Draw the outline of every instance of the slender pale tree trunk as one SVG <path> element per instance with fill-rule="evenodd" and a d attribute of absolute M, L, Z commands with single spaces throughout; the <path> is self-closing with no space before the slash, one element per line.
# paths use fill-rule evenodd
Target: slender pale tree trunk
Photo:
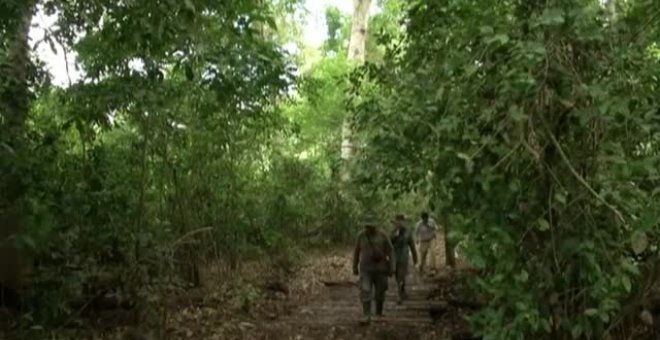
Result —
<path fill-rule="evenodd" d="M 617 19 L 617 15 L 616 0 L 607 0 L 605 4 L 606 4 L 610 17 L 611 20 L 615 20 Z"/>
<path fill-rule="evenodd" d="M 352 25 L 348 51 L 348 59 L 356 65 L 364 63 L 366 55 L 366 43 L 368 23 L 369 11 L 371 4 L 371 0 L 353 0 L 353 10 Z M 354 149 L 352 137 L 352 132 L 349 117 L 345 117 L 342 127 L 341 158 L 343 162 L 342 169 L 342 178 L 344 181 L 350 179 L 350 174 L 346 166 L 349 159 L 352 157 Z"/>
<path fill-rule="evenodd" d="M 0 54 L 0 65 L 2 69 L 0 89 L 0 305 L 17 303 L 14 301 L 8 301 L 11 291 L 15 292 L 20 286 L 22 273 L 25 268 L 22 255 L 16 244 L 16 238 L 22 230 L 24 219 L 24 200 L 26 189 L 22 179 L 21 168 L 19 164 L 24 156 L 25 126 L 29 108 L 29 97 L 28 76 L 30 61 L 28 37 L 31 21 L 37 0 L 23 0 L 16 3 L 18 15 L 6 31 L 7 35 L 1 38 L 6 43 L 7 49 L 4 55 Z"/>

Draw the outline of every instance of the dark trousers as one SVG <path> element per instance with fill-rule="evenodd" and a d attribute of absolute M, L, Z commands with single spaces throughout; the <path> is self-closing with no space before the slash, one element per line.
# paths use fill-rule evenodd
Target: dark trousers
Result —
<path fill-rule="evenodd" d="M 371 315 L 372 301 L 375 301 L 376 307 L 376 314 L 381 315 L 382 313 L 385 296 L 388 286 L 388 276 L 386 273 L 378 272 L 362 272 L 360 275 L 360 295 L 363 306 L 363 311 L 364 315 Z"/>
<path fill-rule="evenodd" d="M 397 284 L 399 298 L 401 299 L 405 298 L 405 293 L 406 279 L 408 272 L 408 268 L 409 266 L 407 262 L 398 262 L 396 266 L 395 276 Z"/>

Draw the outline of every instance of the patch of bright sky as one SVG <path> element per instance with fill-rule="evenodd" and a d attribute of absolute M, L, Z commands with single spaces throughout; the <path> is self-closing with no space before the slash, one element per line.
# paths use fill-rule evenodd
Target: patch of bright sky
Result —
<path fill-rule="evenodd" d="M 40 11 L 35 17 L 33 21 L 33 27 L 30 32 L 31 45 L 37 44 L 36 52 L 39 58 L 46 63 L 47 68 L 52 75 L 54 84 L 61 86 L 67 86 L 70 80 L 74 82 L 82 77 L 81 71 L 77 70 L 75 64 L 75 54 L 70 52 L 67 56 L 68 62 L 68 73 L 67 70 L 67 64 L 62 47 L 55 43 L 55 53 L 47 42 L 43 41 L 44 33 L 54 25 L 55 17 L 46 15 Z M 322 45 L 327 36 L 327 31 L 325 19 L 325 9 L 330 6 L 335 6 L 345 13 L 351 14 L 353 10 L 353 0 L 305 0 L 306 17 L 303 29 L 303 36 L 304 42 L 308 47 L 317 48 Z M 291 53 L 296 53 L 295 44 L 287 44 Z M 373 0 L 370 12 L 375 13 L 378 9 Z"/>

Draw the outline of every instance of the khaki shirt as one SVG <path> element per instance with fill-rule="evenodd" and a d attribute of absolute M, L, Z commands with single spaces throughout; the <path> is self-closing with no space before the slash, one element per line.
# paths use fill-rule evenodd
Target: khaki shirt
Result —
<path fill-rule="evenodd" d="M 436 237 L 437 225 L 433 219 L 429 218 L 428 223 L 424 223 L 421 219 L 417 225 L 417 239 L 422 242 L 427 242 L 432 240 Z"/>

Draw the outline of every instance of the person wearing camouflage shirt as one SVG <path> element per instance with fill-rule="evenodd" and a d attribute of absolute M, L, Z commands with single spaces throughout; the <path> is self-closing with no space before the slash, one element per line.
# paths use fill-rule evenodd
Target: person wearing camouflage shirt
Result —
<path fill-rule="evenodd" d="M 415 266 L 418 261 L 418 257 L 412 233 L 405 224 L 405 219 L 404 215 L 397 215 L 395 218 L 395 229 L 391 237 L 391 241 L 394 249 L 395 257 L 395 276 L 398 288 L 399 304 L 406 298 L 406 292 L 405 288 L 410 258 L 409 254 L 412 253 L 412 259 Z"/>
<path fill-rule="evenodd" d="M 370 218 L 364 224 L 364 230 L 359 234 L 354 251 L 353 260 L 353 270 L 354 274 L 359 276 L 360 295 L 363 309 L 363 318 L 362 323 L 367 323 L 371 320 L 372 302 L 375 301 L 376 316 L 382 316 L 386 292 L 388 288 L 388 276 L 392 275 L 394 271 L 394 256 L 393 247 L 387 235 L 377 228 L 377 224 L 374 218 Z"/>

